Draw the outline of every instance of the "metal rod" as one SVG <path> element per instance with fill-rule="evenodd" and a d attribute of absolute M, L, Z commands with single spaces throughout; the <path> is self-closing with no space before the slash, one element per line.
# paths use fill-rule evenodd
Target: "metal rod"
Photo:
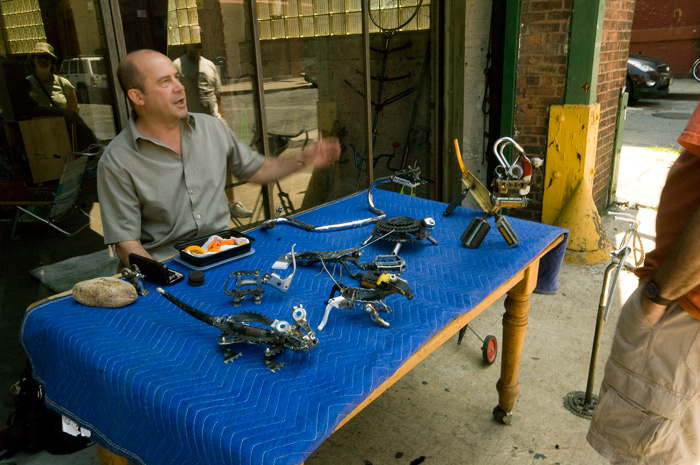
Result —
<path fill-rule="evenodd" d="M 250 19 L 250 32 L 252 41 L 255 74 L 254 85 L 254 106 L 256 117 L 256 123 L 260 131 L 261 142 L 263 152 L 266 156 L 270 154 L 270 150 L 269 141 L 267 136 L 268 132 L 264 92 L 263 70 L 260 44 L 258 26 L 257 2 L 253 0 L 248 0 Z M 274 214 L 274 207 L 272 203 L 273 183 L 268 183 L 262 186 L 263 200 L 263 209 L 265 218 L 271 218 Z"/>
<path fill-rule="evenodd" d="M 609 278 L 615 268 L 619 266 L 617 263 L 612 263 L 605 269 L 604 279 L 600 298 L 594 339 L 589 369 L 588 379 L 584 402 L 586 405 L 590 405 L 592 400 L 594 381 L 601 336 L 604 317 L 608 292 L 608 284 Z"/>

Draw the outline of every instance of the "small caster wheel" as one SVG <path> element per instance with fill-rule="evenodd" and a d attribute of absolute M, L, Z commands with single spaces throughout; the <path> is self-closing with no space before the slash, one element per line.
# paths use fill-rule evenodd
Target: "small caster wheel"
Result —
<path fill-rule="evenodd" d="M 486 364 L 490 365 L 494 363 L 497 357 L 498 349 L 498 345 L 496 337 L 492 335 L 487 335 L 483 341 L 482 350 L 482 356 L 483 360 Z"/>
<path fill-rule="evenodd" d="M 497 405 L 493 410 L 492 414 L 493 414 L 495 420 L 501 424 L 510 425 L 512 420 L 512 413 L 508 413 L 503 410 Z"/>

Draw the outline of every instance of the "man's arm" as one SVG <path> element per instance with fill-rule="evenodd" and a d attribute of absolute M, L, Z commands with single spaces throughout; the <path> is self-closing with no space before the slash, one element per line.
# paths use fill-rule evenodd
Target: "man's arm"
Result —
<path fill-rule="evenodd" d="M 262 165 L 255 174 L 250 177 L 248 181 L 254 183 L 263 184 L 276 181 L 302 169 L 307 168 L 323 168 L 331 165 L 339 159 L 340 153 L 340 146 L 339 141 L 335 138 L 321 138 L 317 141 L 309 145 L 299 154 L 291 156 L 275 158 L 271 157 L 266 157 Z"/>
<path fill-rule="evenodd" d="M 67 108 L 72 111 L 77 115 L 79 115 L 79 105 L 78 103 L 76 94 L 74 89 L 73 88 L 70 92 L 66 93 Z"/>
<path fill-rule="evenodd" d="M 129 259 L 129 255 L 132 253 L 148 258 L 153 258 L 143 247 L 139 240 L 128 240 L 130 241 L 125 241 L 114 244 L 115 246 L 116 253 L 122 263 L 128 267 L 130 267 Z"/>
<path fill-rule="evenodd" d="M 700 207 L 698 207 L 684 227 L 680 235 L 667 257 L 654 273 L 653 278 L 659 287 L 660 295 L 664 298 L 674 300 L 682 296 L 700 284 L 700 242 L 698 238 L 700 234 Z M 661 319 L 667 307 L 656 304 L 644 296 L 642 302 L 642 310 L 647 320 L 653 325 Z"/>

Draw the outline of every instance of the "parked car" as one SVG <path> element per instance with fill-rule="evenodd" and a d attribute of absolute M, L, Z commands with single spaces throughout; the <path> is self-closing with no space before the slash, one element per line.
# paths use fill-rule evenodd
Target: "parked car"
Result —
<path fill-rule="evenodd" d="M 109 103 L 109 82 L 107 76 L 107 64 L 103 57 L 97 56 L 81 56 L 79 57 L 72 57 L 64 59 L 59 70 L 59 74 L 68 79 L 75 88 L 77 97 L 79 103 Z"/>
<path fill-rule="evenodd" d="M 640 55 L 630 55 L 627 60 L 627 67 L 626 90 L 629 94 L 629 100 L 632 102 L 645 98 L 659 98 L 667 95 L 673 79 L 670 75 L 670 70 L 668 65 L 662 60 L 656 58 Z"/>

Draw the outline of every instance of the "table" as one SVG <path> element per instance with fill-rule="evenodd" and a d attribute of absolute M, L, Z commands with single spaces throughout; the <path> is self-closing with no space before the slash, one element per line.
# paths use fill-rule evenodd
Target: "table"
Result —
<path fill-rule="evenodd" d="M 426 240 L 404 244 L 398 254 L 408 263 L 402 276 L 413 290 L 413 300 L 395 294 L 385 299 L 394 312 L 382 315 L 392 326 L 382 329 L 360 309 L 333 310 L 323 331 L 317 332 L 320 347 L 309 353 L 284 352 L 280 357 L 288 365 L 273 373 L 263 365 L 263 346 L 241 345 L 242 357 L 224 365 L 217 341 L 220 331 L 190 317 L 153 290 L 132 304 L 119 309 L 90 308 L 77 303 L 69 293 L 36 304 L 29 308 L 21 328 L 21 339 L 40 382 L 44 385 L 47 405 L 92 431 L 95 442 L 138 464 L 301 464 L 323 441 L 404 374 L 506 292 L 501 377 L 497 384 L 501 421 L 512 411 L 518 389 L 518 373 L 529 308 L 529 295 L 537 286 L 538 273 L 545 292 L 555 291 L 567 233 L 564 229 L 511 218 L 511 225 L 520 238 L 520 246 L 511 250 L 493 227 L 478 250 L 461 246 L 460 237 L 470 220 L 481 213 L 460 207 L 445 218 L 445 204 L 383 190 L 373 191 L 375 205 L 390 216 L 433 217 L 436 223 L 431 235 L 439 245 Z M 182 281 L 167 290 L 190 305 L 215 316 L 251 310 L 291 322 L 292 306 L 303 304 L 315 329 L 321 320 L 334 282 L 317 266 L 299 267 L 287 294 L 265 286 L 262 305 L 255 305 L 249 297 L 237 308 L 224 292 L 226 279 L 232 271 L 260 269 L 270 273 L 273 262 L 296 244 L 296 251 L 338 250 L 357 246 L 370 235 L 372 226 L 329 232 L 310 232 L 285 224 L 270 230 L 257 229 L 246 233 L 255 239 L 251 256 L 206 271 L 204 286 L 195 288 Z M 364 192 L 303 213 L 298 219 L 316 226 L 371 217 Z M 395 244 L 380 240 L 365 247 L 362 261 L 371 261 L 378 255 L 391 253 Z M 187 274 L 188 268 L 172 260 L 167 264 Z M 341 280 L 347 285 L 357 285 L 345 275 Z M 284 278 L 289 271 L 276 271 Z"/>

